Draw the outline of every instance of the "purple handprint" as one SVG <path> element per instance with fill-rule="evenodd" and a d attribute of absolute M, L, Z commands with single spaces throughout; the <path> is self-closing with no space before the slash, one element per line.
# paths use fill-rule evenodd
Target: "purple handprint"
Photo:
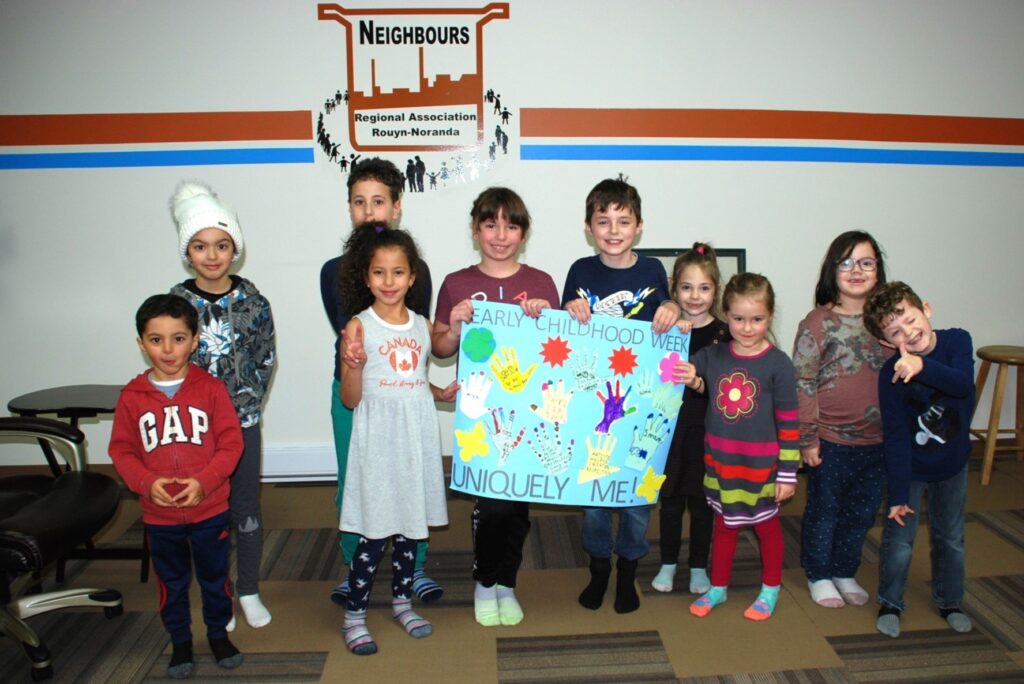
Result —
<path fill-rule="evenodd" d="M 619 380 L 615 381 L 614 393 L 610 381 L 605 381 L 608 393 L 607 399 L 600 391 L 595 392 L 604 405 L 603 419 L 595 426 L 595 433 L 608 433 L 613 422 L 633 413 L 637 410 L 636 406 L 625 407 L 624 405 L 632 389 L 632 385 L 622 394 Z"/>

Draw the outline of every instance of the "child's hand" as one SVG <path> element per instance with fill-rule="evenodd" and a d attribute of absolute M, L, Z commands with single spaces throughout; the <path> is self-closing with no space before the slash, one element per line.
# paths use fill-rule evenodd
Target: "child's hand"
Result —
<path fill-rule="evenodd" d="M 163 507 L 172 507 L 172 494 L 166 491 L 165 486 L 172 485 L 175 481 L 170 478 L 159 478 L 152 484 L 149 496 L 150 500 L 157 505 Z"/>
<path fill-rule="evenodd" d="M 689 334 L 693 327 L 693 322 L 684 318 L 680 318 L 676 323 L 676 326 L 682 334 Z"/>
<path fill-rule="evenodd" d="M 679 321 L 681 313 L 681 309 L 677 303 L 672 301 L 665 301 L 657 309 L 652 320 L 652 329 L 654 333 L 661 334 L 667 331 Z"/>
<path fill-rule="evenodd" d="M 475 420 L 491 411 L 484 403 L 494 382 L 481 371 L 476 373 L 472 373 L 460 387 L 462 393 L 459 402 L 459 410 L 470 419 Z"/>
<path fill-rule="evenodd" d="M 822 461 L 820 454 L 820 447 L 808 447 L 800 449 L 802 460 L 805 465 L 812 468 L 819 466 Z"/>
<path fill-rule="evenodd" d="M 472 301 L 468 298 L 461 301 L 452 308 L 449 318 L 449 333 L 453 335 L 458 340 L 461 335 L 461 327 L 462 323 L 472 323 L 474 312 Z"/>
<path fill-rule="evenodd" d="M 888 513 L 887 518 L 895 521 L 901 527 L 905 526 L 905 523 L 902 517 L 914 514 L 914 511 L 909 506 L 905 505 L 891 506 Z"/>
<path fill-rule="evenodd" d="M 683 361 L 678 361 L 673 369 L 673 382 L 682 384 L 694 390 L 698 377 L 696 371 L 696 367 L 691 363 Z"/>
<path fill-rule="evenodd" d="M 526 315 L 531 318 L 538 318 L 543 310 L 546 309 L 552 308 L 548 300 L 537 298 L 524 300 L 521 304 L 521 308 Z"/>
<path fill-rule="evenodd" d="M 579 298 L 570 301 L 565 304 L 564 309 L 569 312 L 571 317 L 582 324 L 588 324 L 591 317 L 591 311 L 589 303 L 586 298 Z"/>
<path fill-rule="evenodd" d="M 175 479 L 174 482 L 185 486 L 178 494 L 173 497 L 172 502 L 176 507 L 183 508 L 194 507 L 198 505 L 204 497 L 204 493 L 201 485 L 195 478 L 187 478 L 185 479 Z"/>
<path fill-rule="evenodd" d="M 780 503 L 794 496 L 796 488 L 796 484 L 784 484 L 776 483 L 776 490 L 775 501 Z"/>
<path fill-rule="evenodd" d="M 435 401 L 447 403 L 451 403 L 455 401 L 459 387 L 457 379 L 444 388 L 436 388 L 435 397 L 434 395 Z"/>
<path fill-rule="evenodd" d="M 923 370 L 923 361 L 922 357 L 907 352 L 905 343 L 902 340 L 899 344 L 900 359 L 895 364 L 892 382 L 894 385 L 898 380 L 902 379 L 904 383 L 909 383 L 911 379 Z"/>
<path fill-rule="evenodd" d="M 351 368 L 355 369 L 363 367 L 367 361 L 367 357 L 363 343 L 364 335 L 362 326 L 357 326 L 354 335 L 349 335 L 347 329 L 342 331 L 343 349 L 342 358 L 342 362 Z"/>

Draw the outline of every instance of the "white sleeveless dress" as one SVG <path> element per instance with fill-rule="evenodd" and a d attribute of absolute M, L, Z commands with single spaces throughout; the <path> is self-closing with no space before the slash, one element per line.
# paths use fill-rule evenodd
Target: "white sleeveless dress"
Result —
<path fill-rule="evenodd" d="M 425 539 L 428 535 L 428 527 L 446 525 L 448 521 L 441 451 L 440 428 L 427 374 L 427 361 L 432 350 L 426 319 L 410 310 L 410 321 L 402 326 L 383 321 L 370 307 L 356 316 L 364 328 L 364 345 L 368 359 L 363 371 L 362 398 L 354 411 L 340 524 L 340 530 L 360 534 L 371 539 L 381 539 L 400 534 L 412 539 Z"/>

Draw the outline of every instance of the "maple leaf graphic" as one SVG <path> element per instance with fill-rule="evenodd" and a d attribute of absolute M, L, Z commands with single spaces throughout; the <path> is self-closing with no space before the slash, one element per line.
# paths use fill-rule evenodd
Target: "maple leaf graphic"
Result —
<path fill-rule="evenodd" d="M 562 366 L 568 358 L 571 351 L 567 341 L 563 340 L 559 337 L 554 338 L 549 338 L 546 342 L 542 343 L 542 348 L 541 355 L 544 359 L 551 367 Z"/>
<path fill-rule="evenodd" d="M 609 358 L 609 367 L 613 370 L 615 375 L 620 375 L 624 377 L 632 373 L 637 365 L 637 355 L 630 349 L 624 347 L 614 350 Z"/>

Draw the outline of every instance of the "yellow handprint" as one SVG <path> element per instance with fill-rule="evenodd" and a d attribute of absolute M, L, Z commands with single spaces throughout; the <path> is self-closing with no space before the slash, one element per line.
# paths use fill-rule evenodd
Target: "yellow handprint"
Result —
<path fill-rule="evenodd" d="M 456 441 L 459 448 L 459 455 L 462 461 L 467 462 L 471 461 L 475 456 L 486 457 L 489 453 L 490 447 L 487 442 L 483 423 L 478 421 L 471 430 L 465 431 L 456 429 L 455 432 Z"/>
<path fill-rule="evenodd" d="M 497 354 L 492 355 L 491 359 L 490 368 L 501 385 L 508 392 L 517 393 L 523 390 L 538 365 L 532 364 L 525 373 L 520 372 L 516 350 L 502 346 L 501 351 L 503 358 L 499 359 Z"/>
<path fill-rule="evenodd" d="M 588 457 L 585 466 L 579 471 L 577 483 L 581 484 L 607 476 L 620 470 L 619 467 L 609 466 L 609 461 L 617 441 L 613 434 L 597 435 L 597 445 L 592 444 L 589 435 L 586 442 Z"/>
<path fill-rule="evenodd" d="M 648 502 L 653 504 L 656 500 L 661 487 L 666 479 L 666 475 L 655 475 L 653 468 L 649 466 L 646 471 L 642 480 L 636 491 L 636 496 L 645 498 Z"/>

